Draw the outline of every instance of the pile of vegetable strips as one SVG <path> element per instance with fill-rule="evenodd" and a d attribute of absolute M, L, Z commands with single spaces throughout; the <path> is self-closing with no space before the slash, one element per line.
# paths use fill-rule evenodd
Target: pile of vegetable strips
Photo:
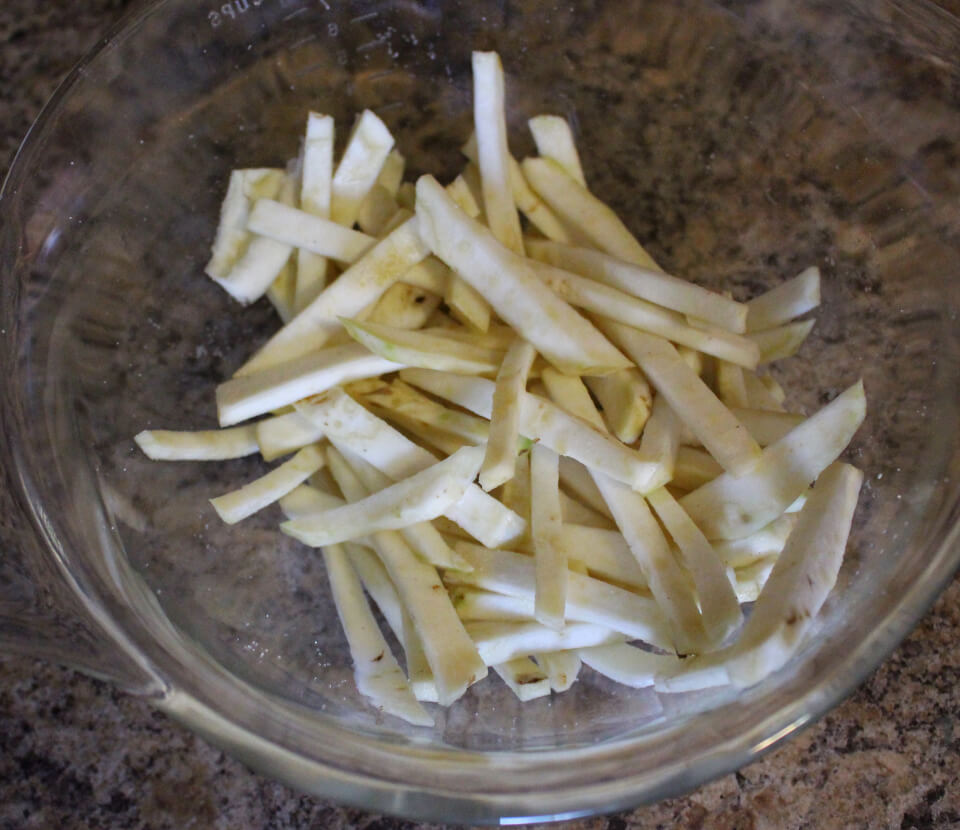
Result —
<path fill-rule="evenodd" d="M 207 274 L 243 305 L 267 295 L 284 324 L 215 394 L 221 429 L 201 432 L 145 431 L 135 438 L 147 456 L 160 460 L 220 460 L 257 453 L 278 464 L 266 475 L 211 501 L 224 521 L 233 524 L 278 501 L 286 517 L 279 530 L 322 553 L 361 693 L 381 710 L 422 726 L 434 721 L 424 702 L 453 703 L 492 668 L 522 701 L 566 691 L 585 666 L 620 683 L 670 692 L 727 684 L 748 686 L 780 669 L 797 650 L 838 577 L 863 475 L 839 459 L 866 415 L 863 384 L 855 384 L 810 417 L 787 411 L 785 390 L 761 367 L 795 354 L 814 324 L 799 318 L 820 304 L 819 270 L 812 268 L 744 304 L 664 272 L 611 209 L 588 188 L 571 131 L 565 119 L 547 115 L 529 120 L 539 156 L 518 162 L 507 148 L 503 68 L 496 53 L 473 54 L 475 132 L 464 147 L 464 172 L 445 187 L 429 174 L 404 183 L 404 162 L 386 125 L 370 110 L 360 115 L 336 165 L 332 117 L 310 113 L 301 155 L 284 169 L 238 169 L 231 176 Z M 372 613 L 371 599 L 403 648 L 402 669 Z"/>

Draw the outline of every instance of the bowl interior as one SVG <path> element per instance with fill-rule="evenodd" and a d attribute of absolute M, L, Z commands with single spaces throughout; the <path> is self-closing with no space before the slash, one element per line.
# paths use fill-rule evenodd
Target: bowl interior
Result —
<path fill-rule="evenodd" d="M 893 143 L 858 116 L 855 84 L 810 65 L 801 22 L 766 31 L 749 13 L 704 2 L 631 2 L 614 4 L 378 3 L 235 2 L 210 13 L 181 0 L 167 0 L 143 16 L 85 68 L 24 153 L 7 200 L 20 247 L 15 261 L 16 413 L 31 477 L 74 567 L 138 582 L 132 614 L 149 626 L 165 619 L 213 663 L 281 705 L 299 706 L 355 732 L 391 742 L 470 750 L 558 750 L 634 738 L 643 742 L 684 721 L 708 741 L 721 711 L 794 699 L 843 667 L 844 657 L 893 612 L 902 590 L 920 580 L 935 550 L 956 451 L 957 419 L 956 257 L 941 233 L 947 217 L 933 122 L 920 119 Z M 669 271 L 746 299 L 815 263 L 823 270 L 823 304 L 813 333 L 798 357 L 773 367 L 795 410 L 810 413 L 860 376 L 865 380 L 870 414 L 847 455 L 867 476 L 842 578 L 802 659 L 751 692 L 665 697 L 612 684 L 587 669 L 572 691 L 523 705 L 493 676 L 437 718 L 433 731 L 411 728 L 368 707 L 357 691 L 319 555 L 279 534 L 275 507 L 233 528 L 222 524 L 207 501 L 268 469 L 256 458 L 215 464 L 149 462 L 131 440 L 142 428 L 214 428 L 214 391 L 280 323 L 266 301 L 242 309 L 203 274 L 227 178 L 234 167 L 281 166 L 296 154 L 308 110 L 335 115 L 340 147 L 355 114 L 370 107 L 387 122 L 408 162 L 408 179 L 425 171 L 449 180 L 463 165 L 458 149 L 472 130 L 470 50 L 496 48 L 506 64 L 511 147 L 518 158 L 533 151 L 525 119 L 544 112 L 565 115 L 575 126 L 588 181 Z"/>

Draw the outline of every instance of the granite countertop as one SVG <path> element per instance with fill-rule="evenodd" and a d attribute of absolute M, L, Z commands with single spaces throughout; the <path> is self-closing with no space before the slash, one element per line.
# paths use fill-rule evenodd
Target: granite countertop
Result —
<path fill-rule="evenodd" d="M 235 828 L 400 828 L 414 825 L 339 806 L 300 794 L 255 774 L 137 699 L 77 672 L 29 659 L 3 656 L 0 660 L 0 828 Z M 956 680 L 960 669 L 960 580 L 955 580 L 914 632 L 853 696 L 812 727 L 760 761 L 684 796 L 624 814 L 569 823 L 578 830 L 669 827 L 709 828 L 911 828 L 960 827 L 960 737 L 954 734 L 960 702 Z M 60 79 L 125 7 L 125 0 L 87 0 L 83 5 L 61 0 L 6 0 L 0 7 L 0 172 L 5 171 L 23 134 Z"/>

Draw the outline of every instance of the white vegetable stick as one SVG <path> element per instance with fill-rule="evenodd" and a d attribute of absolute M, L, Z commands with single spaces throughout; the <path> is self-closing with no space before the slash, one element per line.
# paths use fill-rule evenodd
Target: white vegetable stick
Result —
<path fill-rule="evenodd" d="M 577 559 L 568 559 L 568 567 L 571 572 L 587 576 L 589 576 L 589 570 L 584 563 Z"/>
<path fill-rule="evenodd" d="M 501 502 L 528 521 L 528 532 L 525 536 L 523 541 L 529 543 L 532 533 L 530 522 L 531 518 L 531 484 L 530 453 L 524 451 L 517 456 L 514 475 L 500 489 L 498 496 Z"/>
<path fill-rule="evenodd" d="M 450 269 L 443 263 L 434 257 L 430 256 L 425 259 L 405 272 L 402 277 L 402 282 L 442 296 L 445 292 L 450 273 Z"/>
<path fill-rule="evenodd" d="M 342 542 L 383 530 L 398 530 L 420 522 L 426 522 L 440 515 L 453 503 L 461 498 L 465 489 L 477 474 L 482 458 L 482 448 L 468 447 L 423 471 L 350 504 L 318 515 L 287 521 L 281 525 L 281 530 L 306 544 L 315 547 Z"/>
<path fill-rule="evenodd" d="M 472 54 L 474 101 L 474 121 L 477 140 L 477 160 L 481 175 L 485 217 L 494 237 L 507 248 L 522 256 L 524 251 L 519 219 L 513 198 L 510 177 L 504 95 L 504 73 L 499 55 L 493 52 L 476 52 Z"/>
<path fill-rule="evenodd" d="M 680 443 L 680 422 L 664 396 L 658 394 L 654 400 L 650 417 L 645 426 L 641 439 L 639 450 L 641 457 L 659 466 L 663 472 L 656 483 L 661 486 L 671 481 L 673 477 Z"/>
<path fill-rule="evenodd" d="M 300 518 L 343 506 L 346 502 L 342 498 L 330 494 L 309 484 L 301 484 L 280 498 L 278 503 L 285 516 L 289 519 Z"/>
<path fill-rule="evenodd" d="M 434 677 L 440 703 L 447 705 L 461 696 L 468 686 L 485 676 L 486 668 L 458 617 L 434 567 L 417 558 L 397 532 L 381 531 L 372 535 L 372 540 L 419 634 L 427 660 Z M 340 488 L 349 501 L 357 501 L 369 494 L 337 451 L 331 448 L 328 452 L 328 462 Z"/>
<path fill-rule="evenodd" d="M 580 525 L 592 529 L 615 530 L 615 524 L 612 518 L 584 504 L 575 497 L 569 495 L 561 489 L 561 509 L 564 525 Z M 568 557 L 568 561 L 577 562 L 577 557 L 583 552 L 574 550 L 572 557 Z"/>
<path fill-rule="evenodd" d="M 785 545 L 786 541 L 796 522 L 796 514 L 786 513 L 748 536 L 733 540 L 718 541 L 713 544 L 714 550 L 727 567 L 741 568 L 758 560 L 779 555 Z"/>
<path fill-rule="evenodd" d="M 381 238 L 385 238 L 409 220 L 415 215 L 412 209 L 400 208 L 387 223 L 381 231 Z"/>
<path fill-rule="evenodd" d="M 393 423 L 404 431 L 411 438 L 421 446 L 431 451 L 436 450 L 443 456 L 450 455 L 472 443 L 450 433 L 436 431 L 421 422 L 409 417 L 373 406 L 371 411 Z"/>
<path fill-rule="evenodd" d="M 216 235 L 211 248 L 211 258 L 205 268 L 205 273 L 212 278 L 223 278 L 242 253 L 249 241 L 249 235 L 245 228 L 250 206 L 249 200 L 245 192 L 245 184 L 249 170 L 233 170 L 230 175 L 226 192 L 220 208 L 220 215 Z M 284 176 L 284 170 L 269 170 L 270 174 L 275 177 L 276 184 L 270 196 L 276 195 Z"/>
<path fill-rule="evenodd" d="M 148 458 L 155 460 L 224 460 L 245 457 L 258 451 L 257 426 L 252 424 L 221 430 L 185 431 L 155 430 L 145 430 L 136 435 L 134 439 L 140 448 Z"/>
<path fill-rule="evenodd" d="M 729 685 L 730 681 L 725 664 L 719 660 L 720 651 L 704 655 L 675 661 L 666 665 L 663 672 L 655 678 L 654 689 L 659 693 L 681 693 L 697 691 Z"/>
<path fill-rule="evenodd" d="M 413 550 L 425 561 L 437 567 L 469 571 L 471 566 L 450 547 L 432 524 L 428 521 L 420 521 L 400 528 L 400 533 Z M 384 474 L 358 456 L 341 446 L 335 445 L 338 450 L 361 481 L 366 489 L 375 494 L 383 491 L 391 486 L 392 481 Z M 426 471 L 416 474 L 422 476 Z"/>
<path fill-rule="evenodd" d="M 261 236 L 255 236 L 244 254 L 225 278 L 214 280 L 236 300 L 246 305 L 254 302 L 265 294 L 285 267 L 293 251 L 292 246 Z"/>
<path fill-rule="evenodd" d="M 757 377 L 770 394 L 777 402 L 782 404 L 786 399 L 786 395 L 785 391 L 772 375 L 766 374 L 758 374 Z"/>
<path fill-rule="evenodd" d="M 438 688 L 428 661 L 422 640 L 417 630 L 411 614 L 403 607 L 403 641 L 410 684 L 417 699 L 422 701 L 438 703 L 440 699 Z"/>
<path fill-rule="evenodd" d="M 555 451 L 577 460 L 589 467 L 598 470 L 641 491 L 658 472 L 656 465 L 643 462 L 635 451 L 599 432 L 581 419 L 571 415 L 543 398 L 525 392 L 520 427 L 521 433 L 534 440 L 538 440 Z M 459 376 L 413 368 L 400 374 L 403 380 L 485 417 L 489 417 L 492 410 L 494 383 L 485 379 Z"/>
<path fill-rule="evenodd" d="M 760 365 L 793 356 L 799 350 L 816 323 L 816 319 L 809 319 L 758 332 L 748 334 L 749 339 L 756 343 L 760 351 Z"/>
<path fill-rule="evenodd" d="M 339 494 L 339 489 L 334 478 L 326 466 L 310 477 L 308 482 L 310 486 L 329 494 Z"/>
<path fill-rule="evenodd" d="M 529 119 L 528 124 L 536 145 L 538 154 L 558 164 L 564 172 L 585 188 L 586 182 L 570 125 L 565 118 L 552 115 L 542 115 Z"/>
<path fill-rule="evenodd" d="M 389 233 L 344 273 L 292 321 L 278 332 L 238 371 L 238 375 L 248 374 L 318 348 L 342 330 L 337 317 L 353 317 L 375 303 L 391 286 L 403 278 L 430 254 L 420 237 L 418 225 L 412 215 L 399 211 L 394 219 L 396 226 L 388 228 Z"/>
<path fill-rule="evenodd" d="M 355 126 L 332 179 L 331 216 L 334 221 L 346 227 L 353 227 L 362 202 L 375 183 L 394 144 L 394 139 L 382 121 L 371 110 L 365 110 Z"/>
<path fill-rule="evenodd" d="M 437 702 L 437 695 L 433 677 L 422 651 L 422 645 L 411 618 L 404 607 L 389 575 L 374 550 L 363 545 L 348 541 L 341 546 L 347 551 L 352 566 L 359 576 L 366 592 L 371 597 L 397 638 L 402 644 L 406 655 L 407 671 L 410 685 L 417 700 Z"/>
<path fill-rule="evenodd" d="M 515 205 L 546 238 L 562 242 L 570 242 L 570 236 L 559 219 L 533 191 L 528 184 L 516 159 L 511 155 L 508 159 L 511 191 Z M 463 148 L 463 152 L 475 165 L 477 161 L 477 148 L 475 133 Z"/>
<path fill-rule="evenodd" d="M 405 272 L 425 258 L 429 252 L 420 238 L 416 219 L 410 219 L 388 235 L 330 285 L 308 306 L 289 323 L 278 331 L 236 374 L 241 375 L 259 371 L 322 347 L 331 335 L 342 330 L 338 318 L 353 316 L 377 301 L 390 286 L 399 281 Z"/>
<path fill-rule="evenodd" d="M 489 328 L 492 311 L 489 304 L 475 288 L 451 270 L 444 294 L 444 301 L 456 319 L 480 332 L 485 332 Z"/>
<path fill-rule="evenodd" d="M 512 621 L 519 622 L 534 621 L 534 601 L 532 597 L 515 597 L 466 586 L 454 585 L 451 592 L 457 613 L 464 622 L 487 621 Z"/>
<path fill-rule="evenodd" d="M 403 643 L 405 631 L 403 605 L 386 569 L 371 546 L 354 542 L 346 542 L 335 547 L 341 547 L 347 552 L 350 562 L 363 584 L 363 588 L 370 596 L 399 641 Z"/>
<path fill-rule="evenodd" d="M 759 347 L 746 337 L 713 327 L 708 330 L 689 325 L 684 315 L 634 296 L 604 283 L 581 276 L 543 262 L 531 261 L 531 266 L 539 278 L 567 302 L 584 310 L 665 338 L 674 342 L 733 362 L 748 368 L 754 368 L 759 360 Z M 536 251 L 537 241 L 531 241 L 531 248 Z"/>
<path fill-rule="evenodd" d="M 584 664 L 601 674 L 619 683 L 635 688 L 653 687 L 656 677 L 661 673 L 674 667 L 677 663 L 677 656 L 671 655 L 655 654 L 625 643 L 616 643 L 580 649 L 577 652 Z"/>
<path fill-rule="evenodd" d="M 677 451 L 674 473 L 669 484 L 683 490 L 694 490 L 723 474 L 723 469 L 717 461 L 705 451 L 686 446 L 680 446 Z"/>
<path fill-rule="evenodd" d="M 757 332 L 779 326 L 817 307 L 820 303 L 820 270 L 814 266 L 806 269 L 798 275 L 750 301 L 748 306 L 747 331 Z"/>
<path fill-rule="evenodd" d="M 290 245 L 253 234 L 246 249 L 226 275 L 221 278 L 214 277 L 215 281 L 235 299 L 244 304 L 254 302 L 266 293 L 285 269 L 290 261 L 293 249 Z M 285 205 L 293 205 L 296 195 L 296 180 L 289 174 L 285 176 L 276 197 L 278 201 Z"/>
<path fill-rule="evenodd" d="M 541 282 L 522 258 L 500 245 L 488 230 L 460 210 L 432 177 L 423 175 L 417 183 L 417 215 L 420 220 L 420 233 L 433 252 L 482 294 L 496 312 L 558 369 L 572 373 L 601 374 L 628 366 L 629 362 L 600 335 L 595 328 Z"/>
<path fill-rule="evenodd" d="M 584 234 L 600 249 L 620 259 L 645 268 L 658 269 L 657 264 L 643 248 L 611 208 L 604 204 L 582 185 L 568 175 L 561 166 L 546 158 L 529 158 L 522 161 L 521 168 L 527 181 L 533 189 L 562 220 Z"/>
<path fill-rule="evenodd" d="M 734 570 L 734 582 L 738 600 L 742 603 L 755 602 L 769 577 L 777 558 L 776 555 L 759 559 Z"/>
<path fill-rule="evenodd" d="M 747 306 L 685 280 L 649 267 L 642 267 L 603 253 L 561 244 L 546 240 L 529 242 L 528 255 L 539 261 L 572 272 L 633 296 L 678 312 L 701 318 L 727 331 L 742 334 L 746 328 Z"/>
<path fill-rule="evenodd" d="M 599 404 L 607 427 L 619 440 L 626 444 L 632 444 L 638 440 L 649 417 L 652 395 L 648 384 L 640 371 L 636 367 L 618 371 L 602 377 L 586 377 L 585 383 Z"/>
<path fill-rule="evenodd" d="M 645 596 L 650 596 L 647 581 L 636 559 L 623 536 L 618 530 L 604 529 L 565 523 L 561 534 L 557 536 L 556 544 L 566 551 L 568 558 L 579 558 L 588 568 L 590 575 L 619 585 Z"/>
<path fill-rule="evenodd" d="M 577 653 L 572 651 L 556 651 L 533 655 L 534 659 L 547 675 L 551 689 L 558 693 L 566 691 L 571 687 L 578 677 L 581 666 L 581 660 Z"/>
<path fill-rule="evenodd" d="M 834 584 L 842 562 L 863 478 L 861 471 L 845 464 L 833 464 L 822 474 L 757 600 L 750 618 L 730 652 L 727 667 L 731 680 L 742 687 L 752 685 L 783 666 L 798 649 Z"/>
<path fill-rule="evenodd" d="M 536 622 L 520 623 L 515 622 L 482 621 L 465 624 L 466 630 L 476 646 L 482 660 L 488 665 L 497 665 L 516 658 L 540 653 L 571 650 L 602 644 L 623 641 L 624 635 L 599 625 L 584 623 L 568 623 L 562 631 L 557 631 Z"/>
<path fill-rule="evenodd" d="M 765 447 L 781 439 L 790 431 L 801 424 L 804 420 L 804 416 L 798 414 L 759 409 L 731 407 L 732 412 L 761 446 Z"/>
<path fill-rule="evenodd" d="M 266 297 L 274 307 L 283 324 L 287 324 L 295 315 L 296 270 L 292 256 L 287 262 L 266 292 Z"/>
<path fill-rule="evenodd" d="M 436 463 L 437 458 L 405 437 L 384 421 L 368 411 L 341 389 L 332 389 L 325 393 L 301 404 L 298 411 L 325 432 L 331 440 L 342 445 L 396 481 L 406 478 Z"/>
<path fill-rule="evenodd" d="M 563 374 L 553 369 L 548 368 L 543 371 L 541 378 L 552 401 L 570 414 L 586 421 L 596 428 L 602 431 L 606 428 L 602 417 L 597 410 L 583 381 L 580 377 Z"/>
<path fill-rule="evenodd" d="M 208 276 L 216 280 L 225 279 L 250 244 L 250 235 L 246 226 L 252 202 L 260 198 L 273 198 L 278 194 L 286 179 L 286 173 L 280 169 L 261 168 L 257 169 L 235 170 L 231 174 L 226 195 L 222 204 L 218 228 L 212 248 L 212 256 L 205 270 Z"/>
<path fill-rule="evenodd" d="M 301 450 L 292 458 L 260 478 L 236 490 L 211 500 L 213 506 L 223 521 L 229 524 L 233 524 L 246 518 L 269 505 L 301 484 L 324 465 L 323 453 L 314 445 Z"/>
<path fill-rule="evenodd" d="M 366 593 L 371 597 L 399 641 L 404 643 L 406 630 L 403 606 L 388 573 L 372 548 L 355 543 L 345 543 L 341 546 L 347 553 L 352 566 L 360 578 Z"/>
<path fill-rule="evenodd" d="M 341 390 L 335 389 L 301 406 L 299 411 L 320 427 L 330 439 L 345 446 L 394 480 L 405 478 L 437 462 L 435 456 L 412 442 L 384 421 L 371 413 Z M 483 544 L 495 547 L 514 541 L 526 531 L 526 521 L 472 484 L 461 499 L 447 511 L 446 515 Z"/>
<path fill-rule="evenodd" d="M 732 409 L 739 408 L 745 408 L 749 406 L 749 401 L 744 380 L 742 367 L 724 360 L 716 360 L 716 387 L 719 398 L 726 406 Z"/>
<path fill-rule="evenodd" d="M 543 624 L 560 630 L 564 625 L 567 588 L 568 565 L 565 550 L 553 542 L 562 529 L 562 519 L 559 489 L 559 456 L 552 450 L 538 443 L 531 450 L 530 459 L 531 533 L 533 542 L 535 566 L 535 618 Z"/>
<path fill-rule="evenodd" d="M 494 373 L 504 360 L 502 352 L 474 346 L 420 331 L 410 331 L 386 325 L 342 318 L 341 322 L 352 338 L 373 353 L 399 364 L 469 374 Z"/>
<path fill-rule="evenodd" d="M 734 539 L 748 535 L 772 521 L 797 499 L 825 468 L 834 462 L 850 441 L 865 417 L 866 405 L 862 381 L 858 382 L 778 441 L 765 449 L 757 465 L 747 474 L 738 478 L 726 473 L 683 497 L 680 503 L 709 539 Z"/>
<path fill-rule="evenodd" d="M 244 428 L 251 428 L 255 430 L 255 436 L 261 454 L 265 460 L 270 461 L 306 446 L 320 441 L 324 437 L 321 430 L 294 411 L 283 415 L 270 417 Z"/>
<path fill-rule="evenodd" d="M 509 327 L 500 325 L 493 325 L 485 332 L 472 331 L 458 325 L 450 319 L 451 327 L 434 326 L 429 329 L 429 333 L 440 336 L 488 348 L 506 351 L 516 338 L 516 334 Z"/>
<path fill-rule="evenodd" d="M 406 159 L 397 149 L 393 149 L 387 156 L 379 174 L 377 180 L 377 184 L 384 188 L 391 196 L 396 197 L 400 186 L 402 182 L 406 166 Z"/>
<path fill-rule="evenodd" d="M 332 116 L 309 112 L 304 147 L 300 200 L 303 210 L 313 215 L 325 218 L 329 216 L 332 196 L 333 154 L 335 125 Z"/>
<path fill-rule="evenodd" d="M 661 529 L 642 495 L 598 473 L 594 473 L 594 478 L 614 517 L 617 525 L 632 552 L 659 607 L 672 624 L 674 648 L 682 653 L 697 652 L 706 640 L 704 625 L 685 572 L 674 556 Z"/>
<path fill-rule="evenodd" d="M 676 347 L 679 354 L 695 373 L 704 378 L 709 386 L 712 382 L 712 378 L 704 377 L 708 364 L 712 370 L 716 361 L 708 359 L 708 354 L 690 347 L 679 343 Z M 729 337 L 735 337 L 740 339 L 740 335 L 731 335 L 716 327 L 712 327 L 714 332 L 719 332 Z M 745 343 L 747 338 L 742 338 Z"/>
<path fill-rule="evenodd" d="M 527 379 L 536 354 L 532 344 L 518 338 L 510 347 L 504 357 L 497 373 L 490 416 L 490 429 L 479 480 L 482 487 L 488 492 L 512 478 L 515 471 L 518 441 L 520 436 L 520 422 Z"/>
<path fill-rule="evenodd" d="M 281 168 L 253 168 L 238 171 L 241 175 L 242 191 L 247 201 L 248 208 L 260 198 L 271 198 L 280 191 L 288 179 L 289 169 Z"/>
<path fill-rule="evenodd" d="M 568 558 L 567 561 L 568 568 L 571 572 L 587 576 L 593 576 L 587 566 L 580 560 L 576 558 Z M 563 500 L 563 495 L 561 495 L 561 500 Z"/>
<path fill-rule="evenodd" d="M 632 638 L 640 639 L 662 648 L 672 648 L 669 622 L 654 601 L 597 579 L 568 571 L 565 613 L 568 627 L 571 621 L 594 623 L 620 632 Z M 454 544 L 455 550 L 473 566 L 474 570 L 468 573 L 448 573 L 446 578 L 460 584 L 466 584 L 509 595 L 531 599 L 535 598 L 536 588 L 535 562 L 533 557 L 509 551 L 489 549 L 459 540 Z M 527 654 L 565 649 L 561 646 L 556 648 L 537 648 Z"/>
<path fill-rule="evenodd" d="M 708 450 L 725 469 L 736 475 L 744 474 L 757 463 L 761 450 L 745 428 L 679 355 L 674 347 L 667 341 L 611 321 L 600 321 L 601 328 L 627 351 L 660 394 L 664 396 L 677 416 L 690 428 Z"/>
<path fill-rule="evenodd" d="M 398 329 L 410 331 L 421 329 L 433 313 L 440 305 L 442 301 L 440 296 L 400 281 L 392 285 L 376 303 L 370 311 L 361 312 L 359 317 L 365 321 L 374 324 L 386 324 Z"/>
<path fill-rule="evenodd" d="M 737 598 L 720 557 L 686 512 L 664 487 L 647 494 L 646 498 L 679 550 L 696 587 L 702 614 L 702 622 L 711 645 L 719 645 L 738 628 L 743 619 Z"/>
<path fill-rule="evenodd" d="M 475 219 L 481 215 L 482 211 L 480 203 L 475 197 L 470 187 L 462 175 L 456 178 L 451 184 L 447 186 L 446 191 L 455 204 L 470 217 Z"/>
<path fill-rule="evenodd" d="M 308 118 L 303 154 L 303 165 L 300 198 L 301 209 L 310 214 L 323 218 L 329 218 L 331 205 L 334 141 L 334 121 L 332 117 L 311 112 Z M 326 258 L 304 250 L 298 250 L 294 307 L 298 313 L 312 301 L 324 287 L 327 278 L 328 264 Z"/>
<path fill-rule="evenodd" d="M 399 187 L 395 197 L 402 210 L 414 211 L 416 197 L 415 186 L 412 182 L 403 182 Z"/>
<path fill-rule="evenodd" d="M 247 222 L 247 230 L 282 244 L 303 249 L 316 254 L 348 263 L 355 262 L 377 242 L 375 238 L 342 226 L 331 220 L 319 217 L 272 199 L 260 199 L 255 203 Z"/>
<path fill-rule="evenodd" d="M 609 509 L 587 468 L 583 464 L 568 457 L 563 457 L 560 461 L 560 484 L 573 493 L 585 504 L 604 517 L 612 519 Z M 592 408 L 596 413 L 596 407 L 591 403 Z"/>
<path fill-rule="evenodd" d="M 391 652 L 367 604 L 360 581 L 344 549 L 335 545 L 323 552 L 325 562 L 337 611 L 350 647 L 358 690 L 384 711 L 420 726 L 432 726 L 434 721 L 416 699 L 407 680 Z"/>
<path fill-rule="evenodd" d="M 229 426 L 280 408 L 343 383 L 376 376 L 397 370 L 401 365 L 372 354 L 359 343 L 350 343 L 304 355 L 247 376 L 235 378 L 217 387 L 216 394 L 218 414 L 221 425 Z"/>
<path fill-rule="evenodd" d="M 784 398 L 780 398 L 768 387 L 763 378 L 752 371 L 743 371 L 743 378 L 748 400 L 748 408 L 776 412 L 785 412 L 783 403 Z"/>
<path fill-rule="evenodd" d="M 439 532 L 430 522 L 421 522 L 401 529 L 400 533 L 415 552 L 428 563 L 440 568 L 448 568 L 464 571 L 470 570 L 470 566 L 448 545 Z"/>
<path fill-rule="evenodd" d="M 400 415 L 415 419 L 434 429 L 450 433 L 463 439 L 469 443 L 478 444 L 487 443 L 489 432 L 489 422 L 472 414 L 448 408 L 424 395 L 399 379 L 361 396 L 365 402 Z M 529 449 L 530 441 L 521 438 L 518 442 L 518 451 Z"/>
<path fill-rule="evenodd" d="M 551 690 L 550 682 L 546 673 L 528 657 L 519 657 L 504 663 L 491 666 L 522 703 L 541 697 L 548 696 Z"/>
<path fill-rule="evenodd" d="M 509 163 L 512 193 L 515 203 L 521 212 L 527 217 L 531 224 L 547 238 L 564 243 L 568 243 L 572 241 L 570 234 L 556 214 L 542 201 L 530 187 L 518 162 L 511 155 Z"/>
<path fill-rule="evenodd" d="M 375 184 L 365 198 L 358 212 L 357 223 L 363 232 L 376 237 L 381 237 L 395 215 L 401 209 L 394 197 L 381 184 Z"/>
<path fill-rule="evenodd" d="M 591 468 L 591 474 L 618 527 L 637 561 L 648 585 L 662 611 L 672 622 L 674 647 L 687 652 L 695 650 L 703 642 L 705 633 L 695 601 L 688 587 L 686 576 L 672 554 L 659 526 L 641 495 L 618 481 L 613 480 Z"/>
<path fill-rule="evenodd" d="M 475 162 L 471 161 L 464 168 L 460 176 L 469 189 L 475 201 L 481 209 L 479 214 L 474 217 L 486 225 L 486 219 L 482 209 L 483 195 L 481 177 L 479 168 Z M 476 141 L 475 134 L 471 132 L 471 137 L 463 148 L 461 148 L 463 152 L 470 148 L 471 142 L 474 150 L 476 149 Z"/>

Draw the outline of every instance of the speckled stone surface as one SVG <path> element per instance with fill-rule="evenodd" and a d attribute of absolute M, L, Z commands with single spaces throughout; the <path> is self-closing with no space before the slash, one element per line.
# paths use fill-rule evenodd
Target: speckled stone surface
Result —
<path fill-rule="evenodd" d="M 0 828 L 251 828 L 400 828 L 414 825 L 308 798 L 255 774 L 175 724 L 142 701 L 75 672 L 24 658 L 0 657 Z M 960 708 L 960 582 L 954 582 L 912 635 L 852 697 L 817 724 L 760 761 L 689 794 L 628 813 L 570 823 L 577 830 L 645 828 L 903 828 L 960 827 L 960 735 L 954 734 Z M 0 7 L 0 169 L 5 170 L 23 133 L 59 80 L 124 8 L 124 0 L 89 0 L 81 5 L 66 0 L 6 0 Z M 931 75 L 912 76 L 912 94 L 935 96 L 939 105 L 956 103 L 957 78 L 931 69 Z M 896 111 L 873 99 L 873 113 Z M 943 136 L 948 145 L 956 147 L 956 135 Z"/>

